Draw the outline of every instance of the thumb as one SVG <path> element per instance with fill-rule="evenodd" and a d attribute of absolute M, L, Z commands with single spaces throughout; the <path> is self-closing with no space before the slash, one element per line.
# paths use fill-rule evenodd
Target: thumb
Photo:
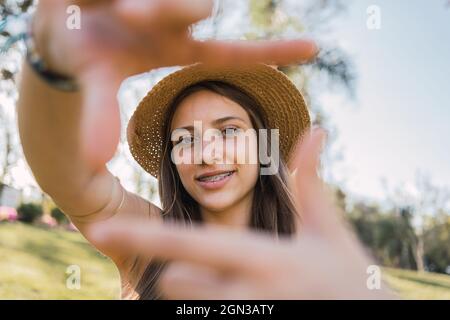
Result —
<path fill-rule="evenodd" d="M 296 147 L 292 165 L 295 169 L 294 184 L 294 195 L 297 208 L 302 218 L 303 223 L 303 227 L 316 232 L 327 233 L 333 232 L 339 223 L 336 211 L 333 205 L 330 197 L 326 190 L 325 185 L 318 174 L 318 169 L 320 165 L 320 158 L 324 144 L 326 140 L 326 133 L 324 129 L 315 127 L 306 134 Z"/>
<path fill-rule="evenodd" d="M 122 79 L 116 74 L 106 65 L 93 67 L 79 77 L 83 93 L 83 104 L 80 129 L 81 149 L 81 153 L 83 158 L 93 170 L 99 170 L 113 157 L 117 148 L 120 138 L 120 111 L 117 98 L 117 93 Z"/>
<path fill-rule="evenodd" d="M 320 156 L 324 144 L 326 139 L 326 134 L 325 130 L 319 127 L 314 126 L 303 135 L 297 143 L 294 149 L 294 154 L 293 158 L 289 163 L 289 168 L 292 174 L 296 174 L 300 170 L 302 171 L 302 175 L 311 174 L 315 176 L 320 163 Z"/>

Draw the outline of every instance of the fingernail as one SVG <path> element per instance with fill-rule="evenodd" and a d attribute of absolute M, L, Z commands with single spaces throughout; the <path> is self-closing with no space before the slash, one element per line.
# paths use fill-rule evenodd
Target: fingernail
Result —
<path fill-rule="evenodd" d="M 305 49 L 307 50 L 306 55 L 308 57 L 308 61 L 312 62 L 313 61 L 317 58 L 318 55 L 321 50 L 320 48 L 321 46 L 315 40 L 308 38 L 302 38 L 304 42 L 306 42 L 309 47 L 310 48 Z"/>
<path fill-rule="evenodd" d="M 319 54 L 319 53 L 321 49 L 320 48 L 318 44 L 317 43 L 317 42 L 311 40 L 312 52 L 314 53 L 311 55 L 316 56 Z"/>

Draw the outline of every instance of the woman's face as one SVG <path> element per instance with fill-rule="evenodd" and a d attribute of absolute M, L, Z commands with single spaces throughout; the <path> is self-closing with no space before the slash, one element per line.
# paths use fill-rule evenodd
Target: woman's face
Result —
<path fill-rule="evenodd" d="M 223 211 L 236 205 L 245 199 L 251 199 L 253 195 L 253 189 L 258 179 L 259 169 L 257 158 L 258 152 L 256 135 L 248 113 L 237 103 L 216 93 L 207 90 L 203 90 L 194 93 L 185 98 L 176 109 L 171 125 L 172 141 L 173 146 L 172 161 L 174 161 L 183 186 L 192 197 L 203 208 L 213 212 Z"/>

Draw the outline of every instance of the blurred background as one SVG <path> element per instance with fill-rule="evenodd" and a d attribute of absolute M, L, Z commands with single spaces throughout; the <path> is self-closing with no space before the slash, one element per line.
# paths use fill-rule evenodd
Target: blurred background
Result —
<path fill-rule="evenodd" d="M 399 0 L 350 1 L 328 0 L 217 0 L 213 17 L 194 26 L 193 33 L 196 38 L 239 39 L 280 39 L 307 37 L 317 39 L 321 46 L 320 56 L 312 65 L 280 67 L 294 82 L 306 97 L 315 123 L 322 125 L 329 131 L 329 141 L 323 157 L 323 177 L 333 188 L 337 205 L 342 208 L 360 239 L 382 267 L 385 280 L 402 297 L 408 299 L 450 299 L 450 125 L 450 2 L 446 0 L 415 1 Z M 18 44 L 0 57 L 0 299 L 119 299 L 119 278 L 114 265 L 86 242 L 47 195 L 39 189 L 24 159 L 18 134 L 15 105 L 23 48 Z M 124 133 L 117 154 L 108 166 L 127 188 L 158 204 L 157 182 L 137 165 L 130 155 Z M 122 114 L 123 134 L 129 118 L 140 100 L 157 81 L 178 68 L 174 67 L 155 70 L 127 79 L 118 93 Z M 32 11 L 35 0 L 0 0 L 0 18 L 15 16 L 23 12 Z M 81 286 L 69 284 L 74 272 L 73 265 L 81 270 Z M 12 37 L 7 30 L 0 33 L 0 45 Z"/>

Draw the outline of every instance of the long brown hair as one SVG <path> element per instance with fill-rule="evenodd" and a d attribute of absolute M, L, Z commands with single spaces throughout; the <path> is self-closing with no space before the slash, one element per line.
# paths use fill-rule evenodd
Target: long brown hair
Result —
<path fill-rule="evenodd" d="M 249 115 L 255 130 L 270 128 L 267 123 L 266 116 L 255 100 L 236 87 L 228 83 L 216 81 L 203 81 L 186 88 L 173 101 L 166 115 L 163 142 L 164 148 L 160 167 L 159 190 L 164 220 L 170 220 L 188 224 L 193 222 L 202 223 L 202 218 L 198 204 L 183 187 L 175 165 L 171 160 L 172 147 L 170 126 L 176 109 L 182 100 L 193 93 L 203 90 L 208 90 L 228 98 L 243 107 Z M 288 171 L 284 159 L 280 159 L 278 173 L 271 175 L 260 175 L 255 187 L 251 212 L 250 228 L 268 232 L 276 236 L 281 235 L 290 236 L 296 232 L 296 222 L 298 218 L 288 186 Z M 135 289 L 141 299 L 156 299 L 162 297 L 156 290 L 157 279 L 164 266 L 163 262 L 152 261 L 147 267 Z M 268 150 L 270 150 L 270 135 L 268 135 Z"/>

